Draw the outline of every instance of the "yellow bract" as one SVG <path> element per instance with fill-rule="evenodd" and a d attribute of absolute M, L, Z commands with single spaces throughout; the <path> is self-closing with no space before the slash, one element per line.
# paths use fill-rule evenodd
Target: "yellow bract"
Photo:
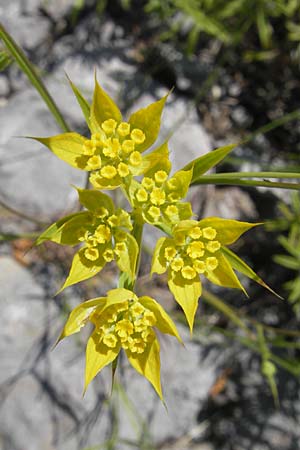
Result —
<path fill-rule="evenodd" d="M 191 220 L 184 220 L 175 225 L 172 238 L 161 238 L 158 242 L 153 256 L 152 267 L 152 272 L 162 273 L 168 270 L 168 284 L 176 300 L 182 307 L 185 312 L 191 331 L 193 327 L 194 317 L 202 290 L 199 275 L 202 274 L 214 283 L 222 286 L 243 289 L 229 262 L 223 254 L 222 245 L 233 242 L 245 231 L 255 225 L 243 222 L 216 218 L 208 218 L 198 222 Z M 174 188 L 176 183 L 167 182 Z"/>
<path fill-rule="evenodd" d="M 173 322 L 160 305 L 150 297 L 143 297 L 139 298 L 131 291 L 121 288 L 109 291 L 107 297 L 90 300 L 78 306 L 71 312 L 60 338 L 64 337 L 77 332 L 90 320 L 95 328 L 87 343 L 86 362 L 86 371 L 85 390 L 91 381 L 102 368 L 116 359 L 121 349 L 124 349 L 130 362 L 135 369 L 150 381 L 162 400 L 162 393 L 160 379 L 159 343 L 152 327 L 156 326 L 161 332 L 173 335 L 181 342 L 179 335 Z"/>

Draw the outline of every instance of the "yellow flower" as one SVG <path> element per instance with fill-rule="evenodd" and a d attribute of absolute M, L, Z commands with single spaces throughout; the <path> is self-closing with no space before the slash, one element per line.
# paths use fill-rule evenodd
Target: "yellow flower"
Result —
<path fill-rule="evenodd" d="M 171 166 L 169 159 L 169 153 L 167 144 L 163 144 L 159 149 L 155 150 L 145 158 L 144 162 L 149 164 L 150 169 L 145 172 L 145 176 L 140 183 L 134 180 L 131 183 L 128 190 L 128 196 L 132 205 L 142 216 L 145 222 L 164 227 L 165 231 L 169 232 L 174 224 L 179 221 L 188 219 L 193 215 L 190 203 L 180 201 L 186 196 L 191 180 L 192 174 L 192 170 L 180 171 L 169 178 Z"/>
<path fill-rule="evenodd" d="M 161 399 L 163 398 L 160 379 L 160 350 L 159 343 L 153 325 L 161 332 L 174 336 L 182 342 L 175 325 L 163 308 L 151 297 L 145 296 L 138 298 L 133 292 L 122 288 L 109 291 L 107 296 L 86 301 L 75 308 L 71 313 L 60 336 L 59 341 L 65 337 L 78 332 L 89 320 L 95 327 L 87 343 L 86 356 L 85 389 L 92 380 L 101 370 L 105 366 L 113 362 L 117 357 L 121 349 L 124 349 L 129 361 L 135 370 L 148 379 Z"/>
<path fill-rule="evenodd" d="M 81 204 L 87 208 L 87 211 L 76 213 L 66 217 L 51 225 L 39 238 L 37 242 L 39 244 L 46 240 L 50 240 L 61 244 L 74 245 L 81 243 L 81 247 L 74 256 L 70 272 L 61 290 L 76 283 L 90 278 L 102 270 L 105 265 L 109 262 L 115 260 L 120 270 L 126 273 L 132 278 L 135 276 L 136 264 L 138 252 L 138 246 L 134 238 L 128 231 L 132 231 L 132 226 L 129 213 L 121 209 L 115 209 L 112 199 L 108 196 L 98 191 L 94 190 L 77 189 Z"/>
<path fill-rule="evenodd" d="M 192 332 L 194 318 L 198 304 L 198 300 L 201 295 L 202 289 L 199 275 L 203 275 L 217 285 L 245 290 L 232 269 L 233 261 L 228 255 L 225 245 L 233 244 L 243 233 L 257 224 L 246 223 L 233 220 L 216 218 L 208 218 L 200 221 L 186 220 L 180 222 L 173 228 L 173 237 L 159 239 L 153 256 L 151 272 L 161 273 L 168 272 L 168 285 L 176 300 L 182 307 Z M 241 262 L 243 266 L 247 267 L 245 263 Z"/>
<path fill-rule="evenodd" d="M 149 158 L 145 162 L 142 153 L 150 147 L 156 140 L 159 132 L 161 115 L 167 96 L 132 114 L 127 122 L 123 120 L 121 112 L 115 103 L 101 87 L 95 78 L 95 86 L 92 104 L 90 106 L 76 87 L 71 83 L 72 87 L 82 109 L 91 133 L 88 139 L 75 132 L 66 133 L 46 138 L 34 138 L 48 147 L 52 152 L 75 168 L 91 172 L 90 181 L 96 189 L 114 189 L 121 185 L 129 185 L 132 177 L 143 174 L 149 167 Z"/>

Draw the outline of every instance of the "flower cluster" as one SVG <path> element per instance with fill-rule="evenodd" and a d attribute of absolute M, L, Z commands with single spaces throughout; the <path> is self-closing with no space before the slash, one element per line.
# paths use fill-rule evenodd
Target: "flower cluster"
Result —
<path fill-rule="evenodd" d="M 106 297 L 89 300 L 76 307 L 71 313 L 61 334 L 60 339 L 78 332 L 88 321 L 92 322 L 95 328 L 87 343 L 86 360 L 85 389 L 101 369 L 115 360 L 123 347 L 125 351 L 129 361 L 133 367 L 150 381 L 162 400 L 162 393 L 159 373 L 160 371 L 159 344 L 153 325 L 162 332 L 175 336 L 181 343 L 181 339 L 174 323 L 164 310 L 153 298 L 146 296 L 138 298 L 133 292 L 122 288 L 109 291 Z"/>
<path fill-rule="evenodd" d="M 167 96 L 132 114 L 126 122 L 117 106 L 96 81 L 92 104 L 90 105 L 75 86 L 71 85 L 84 114 L 90 131 L 90 139 L 73 132 L 45 138 L 33 138 L 45 145 L 57 156 L 75 168 L 89 172 L 89 179 L 94 189 L 77 189 L 80 203 L 86 210 L 64 217 L 52 225 L 37 239 L 37 244 L 50 240 L 63 245 L 80 245 L 74 256 L 70 272 L 62 288 L 88 279 L 100 272 L 107 263 L 115 261 L 121 273 L 119 288 L 108 292 L 107 296 L 86 301 L 75 308 L 71 313 L 60 338 L 76 333 L 89 320 L 95 327 L 87 343 L 85 388 L 103 367 L 116 360 L 120 351 L 124 350 L 132 366 L 150 381 L 161 398 L 159 344 L 155 329 L 174 336 L 181 342 L 175 326 L 170 317 L 152 297 L 137 297 L 133 290 L 137 276 L 143 224 L 148 223 L 164 230 L 167 235 L 158 240 L 153 256 L 151 272 L 161 274 L 167 271 L 169 288 L 184 312 L 191 331 L 201 292 L 201 277 L 205 276 L 214 284 L 244 290 L 233 269 L 239 270 L 257 280 L 256 274 L 232 252 L 226 248 L 255 224 L 217 218 L 209 218 L 198 221 L 192 219 L 193 214 L 190 203 L 184 201 L 196 171 L 202 174 L 225 156 L 229 150 L 216 151 L 215 156 L 202 157 L 170 176 L 171 166 L 167 141 L 144 155 L 156 140 L 160 129 L 160 119 Z M 111 190 L 120 187 L 133 211 L 128 212 L 115 206 L 111 198 L 99 190 L 106 189 Z"/>

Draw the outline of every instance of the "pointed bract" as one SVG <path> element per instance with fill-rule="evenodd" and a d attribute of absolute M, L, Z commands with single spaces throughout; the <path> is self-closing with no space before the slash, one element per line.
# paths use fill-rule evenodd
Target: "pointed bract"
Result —
<path fill-rule="evenodd" d="M 145 134 L 146 140 L 139 146 L 139 151 L 143 151 L 150 147 L 156 140 L 158 136 L 160 128 L 161 116 L 166 101 L 168 96 L 168 94 L 158 101 L 151 104 L 144 108 L 137 111 L 130 116 L 129 121 L 130 124 L 133 129 L 135 128 L 145 130 Z"/>

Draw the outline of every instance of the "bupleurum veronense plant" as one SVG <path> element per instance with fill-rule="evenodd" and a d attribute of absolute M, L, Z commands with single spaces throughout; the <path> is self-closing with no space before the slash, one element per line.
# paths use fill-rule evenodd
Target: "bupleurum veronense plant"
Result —
<path fill-rule="evenodd" d="M 119 353 L 123 348 L 134 369 L 148 379 L 163 400 L 160 378 L 160 349 L 156 330 L 176 337 L 182 343 L 175 325 L 158 301 L 148 296 L 138 297 L 135 292 L 135 283 L 138 275 L 142 238 L 143 224 L 147 223 L 164 231 L 166 235 L 158 240 L 153 256 L 151 273 L 163 274 L 167 272 L 169 289 L 185 314 L 191 333 L 201 291 L 201 278 L 205 277 L 214 284 L 245 291 L 233 269 L 238 269 L 263 284 L 257 275 L 226 246 L 232 244 L 245 232 L 258 224 L 213 217 L 196 220 L 189 202 L 184 201 L 196 170 L 202 174 L 222 159 L 234 146 L 216 150 L 193 161 L 172 175 L 167 141 L 150 152 L 145 153 L 155 142 L 159 133 L 161 117 L 167 96 L 132 114 L 126 122 L 116 104 L 96 81 L 91 106 L 72 82 L 71 85 L 84 115 L 90 131 L 88 138 L 74 132 L 69 132 L 46 138 L 34 138 L 45 145 L 57 156 L 75 168 L 88 172 L 92 189 L 77 189 L 79 200 L 85 210 L 67 216 L 54 223 L 39 236 L 37 245 L 48 240 L 64 245 L 79 246 L 79 250 L 75 253 L 69 274 L 61 289 L 90 278 L 100 272 L 108 262 L 115 261 L 120 271 L 119 286 L 108 292 L 106 296 L 85 301 L 71 312 L 59 339 L 78 332 L 89 321 L 95 326 L 87 342 L 86 355 L 85 389 L 102 368 L 111 363 L 116 364 Z M 129 212 L 117 207 L 110 196 L 101 191 L 120 189 L 130 204 Z"/>

